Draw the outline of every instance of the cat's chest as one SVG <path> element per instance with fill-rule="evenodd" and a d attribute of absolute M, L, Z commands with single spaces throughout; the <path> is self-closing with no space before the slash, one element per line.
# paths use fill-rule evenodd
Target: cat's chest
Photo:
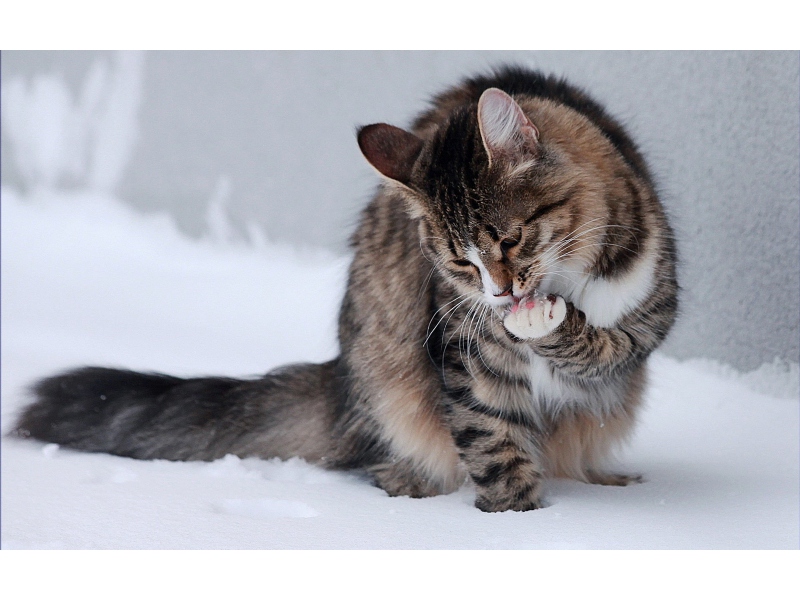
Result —
<path fill-rule="evenodd" d="M 530 399 L 535 403 L 547 398 L 560 398 L 575 397 L 579 391 L 564 378 L 559 373 L 546 358 L 539 356 L 530 348 L 526 348 L 527 360 L 524 367 L 525 375 L 529 383 Z"/>
<path fill-rule="evenodd" d="M 621 397 L 620 391 L 613 381 L 595 381 L 590 386 L 578 384 L 575 380 L 565 376 L 556 369 L 549 360 L 536 354 L 532 349 L 527 349 L 527 361 L 525 361 L 525 373 L 528 383 L 528 389 L 519 401 L 528 406 L 533 415 L 557 414 L 564 410 L 587 410 L 599 416 L 610 413 L 618 403 Z"/>

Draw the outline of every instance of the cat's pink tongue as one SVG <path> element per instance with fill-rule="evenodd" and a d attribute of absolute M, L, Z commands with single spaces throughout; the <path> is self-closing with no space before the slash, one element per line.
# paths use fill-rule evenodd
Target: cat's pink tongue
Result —
<path fill-rule="evenodd" d="M 514 313 L 517 312 L 521 307 L 529 310 L 535 307 L 536 301 L 535 295 L 532 297 L 527 295 L 519 298 L 513 297 L 513 305 L 510 312 Z"/>

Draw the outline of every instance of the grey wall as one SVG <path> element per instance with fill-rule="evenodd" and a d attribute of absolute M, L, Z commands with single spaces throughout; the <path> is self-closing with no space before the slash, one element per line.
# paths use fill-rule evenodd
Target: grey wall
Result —
<path fill-rule="evenodd" d="M 354 138 L 355 125 L 383 121 L 405 126 L 433 93 L 467 75 L 509 60 L 564 75 L 589 90 L 627 125 L 649 159 L 679 237 L 684 314 L 664 350 L 677 357 L 705 356 L 748 370 L 776 358 L 798 361 L 800 198 L 800 54 L 793 52 L 217 52 L 153 52 L 127 64 L 136 82 L 138 136 L 126 167 L 118 178 L 104 178 L 122 198 L 145 211 L 169 210 L 187 233 L 197 236 L 207 233 L 209 200 L 226 205 L 237 237 L 247 237 L 247 223 L 258 223 L 269 239 L 325 246 L 344 252 L 359 209 L 367 200 L 377 180 L 359 154 Z M 100 63 L 111 73 L 125 61 L 113 53 L 2 52 L 2 87 L 21 78 L 29 85 L 38 74 L 57 74 L 76 97 L 86 96 L 88 75 Z M 10 140 L 3 122 L 2 183 L 25 189 L 33 184 L 16 159 L 18 143 Z M 80 178 L 61 177 L 58 186 L 86 185 Z"/>

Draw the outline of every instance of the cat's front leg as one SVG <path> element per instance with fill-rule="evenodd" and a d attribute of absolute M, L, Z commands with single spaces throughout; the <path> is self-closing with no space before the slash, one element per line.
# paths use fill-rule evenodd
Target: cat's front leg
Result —
<path fill-rule="evenodd" d="M 534 510 L 542 507 L 541 492 L 543 475 L 541 466 L 536 454 L 530 446 L 529 438 L 530 432 L 521 426 L 507 421 L 503 416 L 482 415 L 478 408 L 484 404 L 474 398 L 470 405 L 453 406 L 451 426 L 460 457 L 476 487 L 476 507 L 485 512 L 520 511 Z"/>
<path fill-rule="evenodd" d="M 553 295 L 541 296 L 535 295 L 529 298 L 524 298 L 510 310 L 504 319 L 504 326 L 512 334 L 521 340 L 541 338 L 549 334 L 563 322 L 567 314 L 567 305 L 562 297 Z"/>
<path fill-rule="evenodd" d="M 647 336 L 643 322 L 636 313 L 626 316 L 617 327 L 595 327 L 588 324 L 584 313 L 571 304 L 556 296 L 548 296 L 541 306 L 537 303 L 532 309 L 524 308 L 506 315 L 503 323 L 506 330 L 515 340 L 527 343 L 537 355 L 548 359 L 551 365 L 563 373 L 574 377 L 587 378 L 607 377 L 622 372 L 628 372 L 643 361 L 653 346 L 653 336 Z M 525 312 L 520 316 L 516 315 L 521 310 Z M 541 335 L 546 328 L 550 330 Z"/>

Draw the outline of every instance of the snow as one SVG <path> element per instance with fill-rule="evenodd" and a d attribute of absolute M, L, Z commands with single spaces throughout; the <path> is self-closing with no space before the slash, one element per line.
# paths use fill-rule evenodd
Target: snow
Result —
<path fill-rule="evenodd" d="M 144 461 L 74 451 L 51 444 L 2 438 L 2 548 L 241 549 L 498 549 L 724 549 L 798 548 L 799 467 L 797 366 L 768 363 L 758 372 L 740 375 L 728 367 L 702 360 L 681 362 L 657 353 L 651 361 L 651 384 L 636 436 L 618 458 L 622 470 L 644 474 L 645 483 L 627 488 L 598 487 L 560 479 L 546 484 L 547 507 L 535 512 L 487 514 L 473 508 L 474 492 L 468 485 L 453 494 L 426 499 L 390 498 L 358 473 L 328 472 L 298 459 L 283 461 L 227 457 L 211 463 Z M 38 378 L 77 365 L 96 364 L 187 375 L 254 375 L 288 362 L 326 360 L 336 355 L 335 318 L 343 291 L 347 260 L 326 252 L 271 244 L 253 227 L 251 244 L 226 240 L 223 183 L 213 213 L 215 236 L 199 241 L 182 237 L 166 214 L 138 215 L 107 192 L 50 191 L 42 187 L 25 194 L 2 187 L 2 429 L 7 432 L 17 411 L 29 400 L 24 389 Z"/>

